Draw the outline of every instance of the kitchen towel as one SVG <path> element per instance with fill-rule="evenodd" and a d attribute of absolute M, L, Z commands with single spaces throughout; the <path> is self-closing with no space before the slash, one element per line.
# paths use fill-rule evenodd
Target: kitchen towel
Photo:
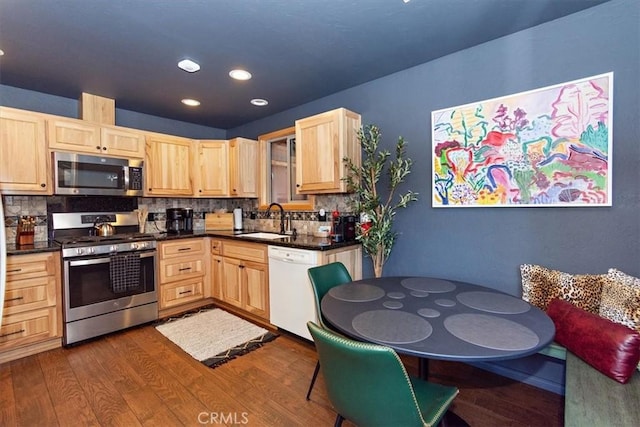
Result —
<path fill-rule="evenodd" d="M 134 252 L 135 253 L 114 254 L 110 256 L 110 267 L 109 265 L 111 286 L 114 293 L 122 293 L 138 287 L 139 285 L 140 271 L 140 258 L 139 254 Z"/>

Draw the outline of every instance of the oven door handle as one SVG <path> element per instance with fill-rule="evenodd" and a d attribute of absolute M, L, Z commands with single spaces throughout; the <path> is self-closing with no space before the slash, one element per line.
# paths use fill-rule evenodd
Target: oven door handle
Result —
<path fill-rule="evenodd" d="M 77 266 L 93 265 L 107 263 L 111 262 L 109 257 L 98 257 L 96 258 L 87 259 L 79 260 L 74 260 L 72 259 L 65 261 L 68 262 L 70 267 Z M 144 252 L 140 253 L 140 258 L 144 258 L 151 257 L 155 256 L 155 251 L 148 252 Z"/>

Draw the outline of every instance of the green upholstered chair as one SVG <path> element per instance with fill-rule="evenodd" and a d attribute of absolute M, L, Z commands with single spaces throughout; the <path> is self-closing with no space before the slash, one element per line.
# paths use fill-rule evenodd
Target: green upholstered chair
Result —
<path fill-rule="evenodd" d="M 348 283 L 352 281 L 351 275 L 346 268 L 341 262 L 335 262 L 315 267 L 308 268 L 308 275 L 314 291 L 318 323 L 325 329 L 330 329 L 325 323 L 322 317 L 321 312 L 320 303 L 325 294 L 333 287 L 343 284 Z M 315 383 L 320 367 L 319 361 L 316 365 L 307 394 L 305 399 L 309 400 L 311 392 Z"/>
<path fill-rule="evenodd" d="M 309 321 L 307 324 L 315 343 L 323 373 L 329 399 L 337 412 L 335 426 L 340 426 L 345 418 L 359 426 L 433 426 L 438 424 L 458 393 L 458 389 L 411 377 L 407 373 L 400 359 L 394 350 L 385 346 L 355 341 L 336 334 Z"/>

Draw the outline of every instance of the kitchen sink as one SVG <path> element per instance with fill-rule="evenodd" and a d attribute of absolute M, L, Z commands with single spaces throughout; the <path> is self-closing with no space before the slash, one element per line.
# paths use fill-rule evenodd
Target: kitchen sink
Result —
<path fill-rule="evenodd" d="M 260 232 L 253 232 L 255 233 L 250 233 L 238 235 L 237 237 L 253 238 L 262 239 L 278 239 L 288 237 L 287 235 L 277 234 L 278 233 Z"/>

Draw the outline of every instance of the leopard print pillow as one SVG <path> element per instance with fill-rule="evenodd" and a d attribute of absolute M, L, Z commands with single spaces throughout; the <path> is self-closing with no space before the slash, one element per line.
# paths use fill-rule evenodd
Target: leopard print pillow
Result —
<path fill-rule="evenodd" d="M 552 299 L 557 298 L 567 301 L 591 313 L 598 314 L 603 286 L 610 280 L 607 275 L 573 275 L 537 265 L 525 264 L 520 266 L 522 282 L 523 299 L 535 306 L 546 311 L 548 304 Z"/>
<path fill-rule="evenodd" d="M 608 270 L 608 275 L 611 280 L 608 285 L 604 287 L 599 311 L 599 315 L 612 321 L 627 326 L 640 332 L 640 279 L 626 274 L 613 268 Z"/>

